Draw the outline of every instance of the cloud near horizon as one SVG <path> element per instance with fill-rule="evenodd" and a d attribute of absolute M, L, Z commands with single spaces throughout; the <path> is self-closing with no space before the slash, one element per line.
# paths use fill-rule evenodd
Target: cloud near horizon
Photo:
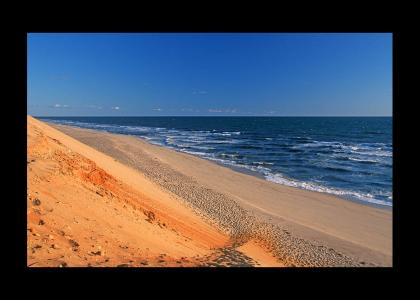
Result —
<path fill-rule="evenodd" d="M 102 108 L 102 106 L 101 106 L 90 104 L 91 105 L 86 105 L 86 107 L 90 108 L 97 109 L 101 110 Z"/>
<path fill-rule="evenodd" d="M 66 104 L 55 104 L 50 107 L 57 108 L 69 108 L 70 106 Z"/>
<path fill-rule="evenodd" d="M 208 112 L 215 113 L 236 113 L 237 111 L 237 109 L 236 108 L 232 109 L 228 108 L 229 109 L 208 109 Z"/>

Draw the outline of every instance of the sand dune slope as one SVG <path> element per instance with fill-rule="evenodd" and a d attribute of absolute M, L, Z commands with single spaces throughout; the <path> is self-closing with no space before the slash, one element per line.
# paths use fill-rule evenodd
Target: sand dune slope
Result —
<path fill-rule="evenodd" d="M 91 148 L 37 120 L 28 116 L 28 150 L 27 165 L 28 175 L 27 208 L 27 248 L 28 266 L 38 267 L 47 266 L 132 266 L 140 267 L 151 266 L 283 266 L 254 240 L 236 249 L 231 245 L 229 237 L 200 216 L 196 214 L 173 194 L 163 190 L 140 173 Z"/>

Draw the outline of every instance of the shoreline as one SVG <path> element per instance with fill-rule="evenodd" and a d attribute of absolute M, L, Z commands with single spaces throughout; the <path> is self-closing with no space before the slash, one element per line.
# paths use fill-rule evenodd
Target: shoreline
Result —
<path fill-rule="evenodd" d="M 217 212 L 225 218 L 221 227 L 234 227 L 233 234 L 243 239 L 243 235 L 248 235 L 262 224 L 276 234 L 276 239 L 286 245 L 298 244 L 302 251 L 279 250 L 279 245 L 271 245 L 272 251 L 287 261 L 295 261 L 294 265 L 359 265 L 354 260 L 363 260 L 364 264 L 392 266 L 392 207 L 388 208 L 383 207 L 377 208 L 365 203 L 360 204 L 329 194 L 311 191 L 285 186 L 233 170 L 225 165 L 161 146 L 155 145 L 139 137 L 120 134 L 113 134 L 95 130 L 47 123 L 51 126 L 141 172 L 164 188 L 187 200 L 200 213 L 211 215 L 214 209 L 185 195 L 186 191 L 202 193 L 203 197 L 210 197 L 211 201 L 220 201 L 220 205 L 228 203 L 244 216 L 244 220 L 251 216 L 251 223 L 232 224 L 228 212 Z M 326 258 L 324 262 L 317 262 L 306 252 L 314 251 L 314 245 L 320 248 Z M 176 181 L 171 183 L 164 182 L 169 178 Z M 185 187 L 176 187 L 180 183 L 186 183 Z M 263 239 L 270 234 L 260 234 Z M 332 249 L 334 253 L 329 253 L 327 249 Z M 248 227 L 253 229 L 242 229 Z"/>
<path fill-rule="evenodd" d="M 281 183 L 267 179 L 264 175 L 256 171 L 243 167 L 225 163 L 207 157 L 194 154 L 172 147 L 167 146 L 160 143 L 154 143 L 150 141 L 146 138 L 141 136 L 136 135 L 127 133 L 115 133 L 100 129 L 96 129 L 86 128 L 76 126 L 56 124 L 56 123 L 45 120 L 45 122 L 53 126 L 57 125 L 60 126 L 68 126 L 72 128 L 76 128 L 85 130 L 89 130 L 106 133 L 118 135 L 134 137 L 154 146 L 189 155 L 205 160 L 218 165 L 222 167 L 228 168 L 232 170 L 243 174 L 250 175 L 255 177 L 272 183 L 297 189 L 307 191 L 323 194 L 330 195 L 337 198 L 359 204 L 365 205 L 371 207 L 392 211 L 393 203 L 385 204 L 387 201 L 372 199 L 374 200 L 368 200 L 360 199 L 355 196 L 349 195 L 343 195 L 335 193 L 311 189 L 308 189 L 303 187 L 285 184 L 286 183 Z M 326 187 L 324 188 L 331 189 Z"/>
<path fill-rule="evenodd" d="M 299 187 L 295 187 L 280 183 L 271 181 L 264 177 L 261 173 L 238 166 L 231 165 L 220 162 L 196 155 L 192 154 L 173 148 L 169 148 L 162 145 L 152 143 L 143 137 L 134 135 L 127 134 L 111 133 L 106 131 L 94 130 L 95 131 L 105 132 L 107 133 L 119 135 L 125 135 L 140 139 L 146 143 L 172 151 L 189 155 L 205 160 L 218 165 L 218 166 L 228 168 L 236 172 L 255 177 L 272 183 L 297 189 L 322 194 L 330 195 L 343 200 L 344 201 L 350 201 L 358 204 L 381 209 L 392 211 L 393 206 L 391 205 L 381 204 L 349 197 L 348 198 L 343 196 L 331 193 L 312 190 L 306 189 Z M 73 126 L 76 128 L 85 129 L 79 127 Z M 93 130 L 92 128 L 87 130 Z M 68 125 L 62 125 L 65 126 L 70 126 Z"/>

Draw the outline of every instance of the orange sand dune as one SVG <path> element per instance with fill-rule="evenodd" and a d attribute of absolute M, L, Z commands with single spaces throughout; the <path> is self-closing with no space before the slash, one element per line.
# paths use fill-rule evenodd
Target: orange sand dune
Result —
<path fill-rule="evenodd" d="M 164 190 L 150 181 L 139 172 L 39 121 L 28 116 L 28 155 L 27 160 L 28 180 L 27 203 L 27 265 L 35 267 L 80 266 L 230 266 L 238 265 L 257 266 L 283 266 L 272 255 L 256 242 L 252 240 L 238 248 L 231 245 L 229 237 L 219 230 L 203 217 L 196 214 L 173 194 Z"/>

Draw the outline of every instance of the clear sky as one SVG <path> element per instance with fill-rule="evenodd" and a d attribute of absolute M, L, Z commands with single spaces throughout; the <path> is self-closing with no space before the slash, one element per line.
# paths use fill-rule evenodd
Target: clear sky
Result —
<path fill-rule="evenodd" d="M 285 33 L 281 34 L 209 33 L 158 34 L 154 33 L 76 34 L 64 33 L 45 34 L 28 34 L 28 113 L 35 116 L 166 116 L 188 115 L 195 116 L 245 116 L 249 115 L 274 116 L 392 116 L 392 34 L 347 34 L 309 34 Z"/>

